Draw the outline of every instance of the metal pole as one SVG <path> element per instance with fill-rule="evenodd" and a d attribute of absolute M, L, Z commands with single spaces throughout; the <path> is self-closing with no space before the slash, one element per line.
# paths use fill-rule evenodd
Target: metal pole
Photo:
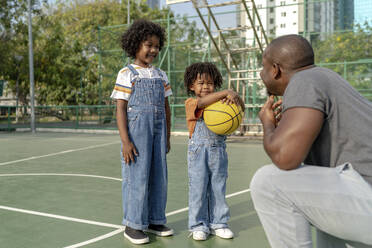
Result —
<path fill-rule="evenodd" d="M 307 34 L 307 18 L 308 20 L 307 15 L 307 0 L 304 0 L 303 8 L 304 14 L 304 24 L 303 37 L 306 38 Z"/>
<path fill-rule="evenodd" d="M 127 9 L 127 21 L 128 27 L 129 29 L 130 19 L 130 0 L 128 0 L 127 6 L 128 4 Z"/>
<path fill-rule="evenodd" d="M 30 80 L 30 95 L 31 115 L 31 129 L 32 133 L 35 133 L 35 119 L 34 100 L 34 77 L 33 58 L 33 44 L 32 31 L 31 4 L 31 0 L 28 0 L 28 25 L 29 45 L 29 68 L 30 76 L 29 74 Z"/>
<path fill-rule="evenodd" d="M 18 101 L 19 95 L 19 71 L 18 73 L 16 83 L 16 123 L 18 123 L 18 109 L 19 99 Z"/>

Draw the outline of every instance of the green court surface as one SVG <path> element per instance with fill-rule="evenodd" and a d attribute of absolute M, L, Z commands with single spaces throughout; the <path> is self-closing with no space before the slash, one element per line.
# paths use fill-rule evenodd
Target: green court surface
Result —
<path fill-rule="evenodd" d="M 140 247 L 133 245 L 123 237 L 121 195 L 120 141 L 118 135 L 53 133 L 0 133 L 0 246 L 8 248 L 99 247 L 111 248 L 122 247 Z M 188 236 L 187 223 L 188 184 L 187 171 L 187 136 L 176 136 L 171 139 L 172 147 L 168 157 L 168 196 L 167 211 L 168 225 L 175 229 L 175 236 L 162 238 L 150 235 L 151 243 L 142 246 L 147 247 L 241 247 L 264 248 L 269 246 L 261 225 L 253 207 L 248 188 L 252 176 L 259 167 L 270 162 L 260 142 L 237 139 L 229 139 L 227 145 L 229 160 L 229 176 L 227 184 L 227 201 L 230 207 L 231 217 L 229 224 L 236 237 L 231 240 L 224 240 L 211 235 L 207 241 L 195 241 Z"/>

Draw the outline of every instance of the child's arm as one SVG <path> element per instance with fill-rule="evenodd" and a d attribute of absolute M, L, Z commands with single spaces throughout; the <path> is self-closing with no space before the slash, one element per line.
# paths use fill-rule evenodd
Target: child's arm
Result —
<path fill-rule="evenodd" d="M 128 164 L 130 164 L 130 162 L 134 162 L 134 155 L 138 157 L 138 154 L 133 143 L 130 140 L 128 135 L 127 122 L 127 106 L 128 102 L 126 100 L 118 99 L 117 102 L 117 109 L 116 114 L 117 124 L 119 132 L 123 147 L 122 150 L 124 161 Z"/>
<path fill-rule="evenodd" d="M 221 91 L 212 93 L 200 98 L 198 98 L 198 105 L 197 107 L 198 109 L 203 108 L 211 104 L 220 100 L 221 100 L 225 103 L 230 104 L 234 103 L 238 105 L 242 105 L 242 101 L 238 94 L 234 91 L 230 90 L 225 90 Z"/>
<path fill-rule="evenodd" d="M 165 100 L 165 108 L 166 118 L 167 134 L 167 154 L 170 150 L 170 142 L 171 126 L 171 114 L 170 107 L 168 99 L 168 97 L 166 97 Z"/>

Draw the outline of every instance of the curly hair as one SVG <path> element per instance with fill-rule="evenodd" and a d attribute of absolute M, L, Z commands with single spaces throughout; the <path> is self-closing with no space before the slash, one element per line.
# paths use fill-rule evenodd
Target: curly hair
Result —
<path fill-rule="evenodd" d="M 159 52 L 163 46 L 166 39 L 165 34 L 165 30 L 159 25 L 147 20 L 141 19 L 135 21 L 123 34 L 121 38 L 121 47 L 131 58 L 135 58 L 137 52 L 141 43 L 146 40 L 149 36 L 156 35 L 159 39 Z"/>
<path fill-rule="evenodd" d="M 218 69 L 213 63 L 207 62 L 201 62 L 197 63 L 194 63 L 187 67 L 184 74 L 184 84 L 188 95 L 195 95 L 195 94 L 190 88 L 194 82 L 197 78 L 198 74 L 203 75 L 201 74 L 206 74 L 210 76 L 214 84 L 215 89 L 219 89 L 222 85 L 222 76 Z"/>

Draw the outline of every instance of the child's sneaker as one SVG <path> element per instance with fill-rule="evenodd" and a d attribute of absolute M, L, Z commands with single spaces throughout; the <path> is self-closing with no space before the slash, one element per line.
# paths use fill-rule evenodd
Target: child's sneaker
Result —
<path fill-rule="evenodd" d="M 128 240 L 134 244 L 142 244 L 149 243 L 149 238 L 142 230 L 138 230 L 130 228 L 131 227 L 126 226 L 125 229 L 124 233 L 124 237 L 128 239 Z"/>
<path fill-rule="evenodd" d="M 194 240 L 203 241 L 207 239 L 208 235 L 208 233 L 201 231 L 193 231 L 192 234 L 192 236 Z"/>
<path fill-rule="evenodd" d="M 151 224 L 147 227 L 149 228 L 145 231 L 158 235 L 156 236 L 163 236 L 161 237 L 170 236 L 174 234 L 174 230 L 164 225 L 155 225 Z"/>
<path fill-rule="evenodd" d="M 234 237 L 234 233 L 228 228 L 220 228 L 218 229 L 212 229 L 211 232 L 212 234 L 225 239 L 230 239 Z"/>

